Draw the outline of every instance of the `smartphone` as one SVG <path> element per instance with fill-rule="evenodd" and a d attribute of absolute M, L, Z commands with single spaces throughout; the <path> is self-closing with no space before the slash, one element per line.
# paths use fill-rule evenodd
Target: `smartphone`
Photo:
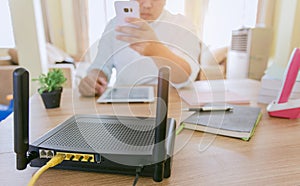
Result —
<path fill-rule="evenodd" d="M 139 4 L 137 1 L 115 1 L 114 6 L 115 6 L 116 16 L 116 25 L 119 26 L 133 26 L 131 25 L 125 21 L 125 18 L 128 17 L 135 17 L 139 18 L 140 17 Z"/>

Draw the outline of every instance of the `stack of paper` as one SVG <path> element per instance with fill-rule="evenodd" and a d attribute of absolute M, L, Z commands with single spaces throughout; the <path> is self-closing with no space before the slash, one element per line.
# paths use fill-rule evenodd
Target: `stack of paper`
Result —
<path fill-rule="evenodd" d="M 282 82 L 283 74 L 285 69 L 281 67 L 276 66 L 272 66 L 264 76 L 262 77 L 261 82 L 261 87 L 258 98 L 258 102 L 268 104 L 277 99 L 279 93 L 282 86 Z M 294 85 L 292 92 L 290 96 L 290 99 L 299 99 L 300 97 L 300 77 L 298 77 L 297 80 Z"/>
<path fill-rule="evenodd" d="M 244 103 L 249 103 L 250 99 L 249 97 L 243 96 L 227 87 L 224 83 L 224 81 L 218 80 L 213 80 L 211 81 L 200 81 L 194 82 L 193 87 L 194 88 L 188 89 L 182 89 L 179 93 L 180 97 L 187 103 L 192 106 L 201 105 L 203 105 L 209 103 L 233 103 L 237 104 Z"/>

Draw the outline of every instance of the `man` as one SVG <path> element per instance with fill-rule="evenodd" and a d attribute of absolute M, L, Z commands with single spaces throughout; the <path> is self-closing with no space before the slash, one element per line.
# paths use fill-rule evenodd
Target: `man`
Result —
<path fill-rule="evenodd" d="M 89 69 L 88 75 L 81 80 L 79 86 L 79 90 L 82 95 L 87 96 L 101 95 L 105 91 L 112 72 L 112 68 L 116 68 L 117 73 L 116 84 L 121 85 L 143 84 L 148 83 L 154 83 L 158 73 L 158 69 L 162 66 L 169 66 L 171 70 L 171 82 L 175 87 L 179 88 L 184 86 L 195 79 L 199 70 L 199 66 L 197 61 L 200 53 L 200 47 L 198 38 L 196 37 L 195 30 L 192 24 L 186 20 L 184 16 L 180 15 L 174 15 L 163 9 L 167 0 L 138 0 L 140 7 L 140 18 L 127 17 L 125 21 L 133 25 L 131 26 L 117 26 L 114 19 L 109 22 L 99 42 L 97 55 L 94 62 Z"/>

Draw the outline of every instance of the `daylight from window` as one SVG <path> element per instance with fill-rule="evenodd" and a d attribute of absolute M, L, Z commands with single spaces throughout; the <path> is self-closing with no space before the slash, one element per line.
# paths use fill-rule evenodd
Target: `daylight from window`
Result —
<path fill-rule="evenodd" d="M 209 5 L 206 17 L 205 18 L 203 41 L 210 46 L 228 46 L 230 42 L 232 30 L 239 29 L 243 27 L 255 27 L 257 7 L 258 0 L 209 0 Z M 108 21 L 115 16 L 114 5 L 114 0 L 89 0 L 89 16 L 90 26 L 89 31 L 90 45 L 94 45 L 100 37 Z M 0 23 L 1 27 L 0 32 L 0 47 L 5 48 L 9 48 L 15 46 L 10 15 L 8 4 L 8 0 L 0 0 Z M 181 0 L 168 0 L 165 8 L 175 14 L 179 13 L 184 14 L 184 8 L 185 1 Z"/>
<path fill-rule="evenodd" d="M 0 33 L 0 48 L 13 48 L 15 45 L 12 26 L 10 13 L 8 4 L 8 0 L 0 0 L 0 26 L 1 24 Z"/>
<path fill-rule="evenodd" d="M 230 42 L 232 30 L 236 30 L 245 27 L 251 27 L 251 28 L 255 26 L 256 20 L 257 6 L 258 0 L 209 0 L 209 5 L 207 14 L 205 19 L 203 40 L 207 45 L 219 47 L 220 46 L 229 46 Z"/>

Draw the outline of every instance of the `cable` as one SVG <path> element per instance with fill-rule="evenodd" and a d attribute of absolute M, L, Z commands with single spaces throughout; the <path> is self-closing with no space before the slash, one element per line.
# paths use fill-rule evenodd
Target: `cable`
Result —
<path fill-rule="evenodd" d="M 134 180 L 133 185 L 134 186 L 137 184 L 139 177 L 139 176 L 141 172 L 143 167 L 139 167 L 137 168 L 136 169 L 136 176 Z"/>
<path fill-rule="evenodd" d="M 37 180 L 44 172 L 50 168 L 55 166 L 59 164 L 65 159 L 65 155 L 61 154 L 58 154 L 53 157 L 42 167 L 35 173 L 28 184 L 28 186 L 34 186 L 34 185 Z"/>

